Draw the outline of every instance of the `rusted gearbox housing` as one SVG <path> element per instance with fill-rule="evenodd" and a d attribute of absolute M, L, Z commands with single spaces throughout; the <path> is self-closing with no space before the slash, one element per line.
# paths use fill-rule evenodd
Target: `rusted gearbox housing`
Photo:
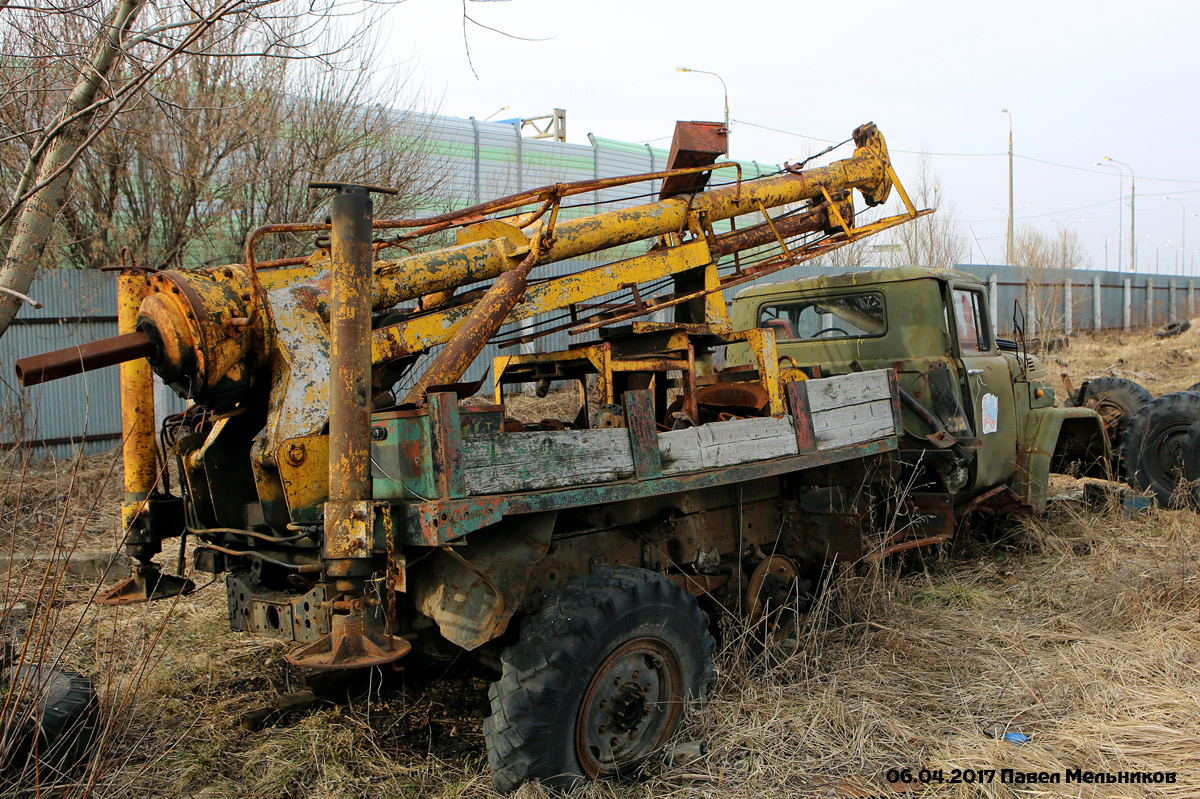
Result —
<path fill-rule="evenodd" d="M 270 350 L 269 320 L 264 313 L 253 319 L 247 316 L 254 287 L 244 266 L 228 266 L 222 268 L 191 272 L 169 271 L 150 274 L 148 293 L 138 309 L 137 329 L 146 335 L 155 350 L 149 359 L 153 369 L 179 396 L 215 409 L 231 407 L 244 398 Z"/>

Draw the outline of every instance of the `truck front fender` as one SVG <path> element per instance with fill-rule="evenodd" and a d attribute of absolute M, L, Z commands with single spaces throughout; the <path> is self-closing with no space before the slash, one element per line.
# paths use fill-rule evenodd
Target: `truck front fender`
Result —
<path fill-rule="evenodd" d="M 418 609 L 436 622 L 443 637 L 466 650 L 472 650 L 502 634 L 520 603 L 531 571 L 548 550 L 556 516 L 555 511 L 507 518 L 498 523 L 474 532 L 465 538 L 465 544 L 441 547 L 426 558 L 410 560 L 409 592 Z"/>
<path fill-rule="evenodd" d="M 1018 458 L 1015 492 L 1039 513 L 1046 508 L 1049 476 L 1052 472 L 1061 473 L 1071 472 L 1081 476 L 1110 477 L 1111 454 L 1102 419 L 1093 409 L 1079 407 L 1069 408 L 1048 407 L 1033 409 L 1027 419 Z"/>

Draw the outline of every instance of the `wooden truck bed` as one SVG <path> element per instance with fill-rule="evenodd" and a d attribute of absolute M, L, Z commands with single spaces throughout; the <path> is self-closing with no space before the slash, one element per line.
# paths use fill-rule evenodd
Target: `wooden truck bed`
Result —
<path fill-rule="evenodd" d="M 498 427 L 499 419 L 471 419 L 470 409 L 459 409 L 453 395 L 432 395 L 425 415 L 400 412 L 374 415 L 373 425 L 384 428 L 373 448 L 375 499 L 404 503 L 406 510 L 401 538 L 411 545 L 440 545 L 515 513 L 528 513 L 688 490 L 795 471 L 895 450 L 900 429 L 900 406 L 894 371 L 880 370 L 795 382 L 786 385 L 790 413 L 781 417 L 743 418 L 661 433 L 655 429 L 651 396 L 647 391 L 627 392 L 625 428 L 504 433 Z"/>

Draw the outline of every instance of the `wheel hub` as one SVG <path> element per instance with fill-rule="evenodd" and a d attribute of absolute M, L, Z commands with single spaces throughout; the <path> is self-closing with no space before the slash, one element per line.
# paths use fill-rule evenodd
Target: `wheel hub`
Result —
<path fill-rule="evenodd" d="M 575 729 L 576 754 L 585 773 L 591 778 L 619 772 L 622 764 L 638 761 L 663 744 L 675 727 L 682 710 L 682 674 L 677 658 L 666 644 L 654 638 L 641 638 L 629 642 L 614 650 L 597 669 L 583 698 Z"/>
<path fill-rule="evenodd" d="M 1185 422 L 1184 423 L 1164 427 L 1147 445 L 1147 468 L 1155 478 L 1176 484 L 1181 476 L 1183 445 L 1188 426 Z"/>

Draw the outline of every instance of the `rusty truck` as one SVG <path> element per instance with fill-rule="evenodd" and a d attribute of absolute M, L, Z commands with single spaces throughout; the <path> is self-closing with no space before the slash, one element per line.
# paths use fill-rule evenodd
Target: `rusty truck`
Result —
<path fill-rule="evenodd" d="M 535 778 L 556 786 L 631 772 L 672 738 L 687 703 L 704 699 L 712 674 L 714 640 L 705 608 L 740 608 L 753 630 L 780 631 L 788 598 L 805 594 L 826 564 L 876 558 L 950 538 L 960 518 L 976 509 L 1042 508 L 1048 474 L 1108 456 L 1098 415 L 1086 408 L 1057 408 L 1044 370 L 1033 357 L 991 336 L 985 294 L 968 276 L 913 268 L 750 288 L 728 304 L 726 292 L 929 212 L 914 207 L 894 174 L 883 137 L 872 123 L 853 131 L 854 155 L 821 167 L 788 164 L 776 175 L 743 180 L 737 163 L 719 161 L 726 131 L 714 123 L 679 123 L 667 171 L 544 187 L 421 220 L 373 219 L 371 186 L 314 183 L 334 193 L 328 221 L 269 225 L 250 235 L 242 263 L 190 271 L 125 267 L 118 276 L 120 337 L 21 361 L 17 372 L 24 385 L 119 363 L 123 401 L 124 521 L 132 573 L 102 596 L 109 603 L 140 602 L 189 591 L 193 582 L 154 563 L 166 537 L 191 537 L 196 571 L 224 575 L 231 628 L 295 642 L 290 663 L 309 669 L 367 669 L 416 655 L 436 659 L 467 654 L 497 670 L 484 729 L 493 781 L 503 791 Z M 661 180 L 652 202 L 579 216 L 578 205 L 600 188 Z M 575 397 L 573 411 L 538 420 L 516 418 L 506 407 L 516 389 Z M 311 255 L 257 263 L 255 245 L 266 235 L 317 233 Z M 509 349 L 491 365 L 496 394 L 484 401 L 462 376 L 489 340 Z M 155 429 L 151 371 L 191 404 Z M 855 198 L 878 207 L 895 189 L 904 203 L 900 214 L 856 223 Z M 581 339 L 563 351 L 510 349 L 564 328 Z M 569 275 L 542 278 L 538 266 L 592 253 L 601 260 Z M 166 490 L 167 458 L 177 464 L 179 494 Z M 636 245 L 636 253 L 605 263 L 604 252 Z M 449 230 L 454 244 L 426 244 Z"/>

